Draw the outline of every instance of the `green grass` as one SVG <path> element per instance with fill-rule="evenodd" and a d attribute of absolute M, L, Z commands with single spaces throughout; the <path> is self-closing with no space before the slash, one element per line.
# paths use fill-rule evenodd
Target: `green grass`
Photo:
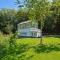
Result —
<path fill-rule="evenodd" d="M 24 44 L 35 45 L 40 43 L 40 38 L 19 38 L 21 39 L 17 39 L 17 43 L 20 44 Z M 43 44 L 59 44 L 60 42 L 60 38 L 56 37 L 44 37 L 42 38 L 43 40 Z"/>
<path fill-rule="evenodd" d="M 26 56 L 22 58 L 24 58 L 24 60 L 60 60 L 60 49 L 58 50 L 59 47 L 60 47 L 59 43 L 60 44 L 60 38 L 59 37 L 43 37 L 43 44 L 45 44 L 46 46 L 50 46 L 49 48 L 44 48 L 44 47 L 42 49 L 43 51 L 39 52 L 40 49 L 39 48 L 38 46 L 40 44 L 40 38 L 21 38 L 17 40 L 17 44 L 28 44 L 28 45 L 30 47 L 29 50 L 27 52 L 25 52 Z M 44 49 L 49 49 L 50 50 L 50 52 L 45 52 Z M 52 46 L 57 46 L 52 49 L 51 49 Z M 34 49 L 32 46 L 37 47 L 37 48 Z M 37 51 L 35 51 L 37 49 Z M 51 45 L 51 46 L 50 45 Z"/>
<path fill-rule="evenodd" d="M 60 37 L 59 36 L 50 36 L 50 37 L 48 36 L 48 37 L 43 37 L 43 45 L 41 46 L 41 45 L 39 45 L 40 44 L 40 38 L 21 38 L 16 40 L 16 42 L 19 47 L 18 47 L 19 48 L 19 52 L 17 53 L 17 55 L 15 55 L 13 54 L 13 55 L 12 54 L 10 58 L 9 57 L 10 55 L 7 55 L 8 59 L 5 59 L 5 60 L 8 60 L 9 59 L 12 60 L 12 58 L 15 58 L 13 60 L 60 60 Z M 6 42 L 6 39 L 8 40 L 8 37 L 5 37 L 3 38 L 3 36 L 0 36 L 0 42 L 4 44 L 4 40 Z M 2 60 L 4 60 L 4 58 Z M 26 49 L 24 50 L 24 49 Z M 1 40 L 2 39 L 2 40 Z M 11 58 L 11 59 L 10 59 Z"/>

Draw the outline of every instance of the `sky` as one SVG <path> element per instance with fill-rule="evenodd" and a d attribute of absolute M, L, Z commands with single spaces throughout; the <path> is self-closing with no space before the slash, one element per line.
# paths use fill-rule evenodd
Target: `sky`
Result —
<path fill-rule="evenodd" d="M 0 9 L 4 8 L 8 8 L 11 9 L 9 8 L 13 9 L 17 9 L 17 5 L 15 4 L 16 0 L 0 0 Z M 24 0 L 19 0 L 22 2 Z M 51 1 L 53 0 L 48 0 Z"/>
<path fill-rule="evenodd" d="M 5 8 L 17 9 L 17 5 L 15 4 L 16 0 L 0 0 L 0 9 Z"/>

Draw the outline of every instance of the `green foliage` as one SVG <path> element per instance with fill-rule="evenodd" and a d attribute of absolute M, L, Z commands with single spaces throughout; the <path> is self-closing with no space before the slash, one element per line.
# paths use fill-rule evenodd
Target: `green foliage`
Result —
<path fill-rule="evenodd" d="M 1 9 L 0 12 L 0 30 L 5 33 L 7 33 L 7 34 L 12 32 L 13 31 L 16 18 L 15 19 L 16 11 L 15 10 L 9 9 Z"/>
<path fill-rule="evenodd" d="M 58 34 L 60 33 L 60 27 L 59 29 L 60 25 L 60 19 L 59 21 L 60 17 L 60 1 L 58 0 L 52 0 L 52 2 L 47 0 L 24 0 L 25 2 L 24 6 L 27 8 L 28 8 L 28 18 L 31 20 L 37 20 L 38 22 L 39 29 L 40 27 L 42 29 L 44 33 Z M 20 1 L 21 0 L 19 0 L 19 1 Z M 20 5 L 20 4 L 19 3 L 19 5 Z M 23 8 L 24 8 L 24 7 L 23 6 Z"/>
<path fill-rule="evenodd" d="M 12 35 L 9 35 L 8 39 L 6 38 L 7 39 L 3 39 L 6 41 L 2 41 L 0 44 L 0 60 L 9 60 L 7 59 L 12 60 L 18 60 L 18 57 L 22 57 L 24 55 L 20 55 L 22 54 L 28 50 L 28 45 L 25 44 L 21 45 L 22 44 L 18 45 L 16 43 L 16 39 L 17 41 L 16 36 L 15 34 L 10 34 Z M 1 41 L 1 40 L 0 39 L 0 41 Z M 18 56 L 19 55 L 21 56 Z"/>
<path fill-rule="evenodd" d="M 17 12 L 16 16 L 18 23 L 29 20 L 28 17 L 28 9 L 26 8 L 22 8 L 24 9 L 19 9 Z"/>
<path fill-rule="evenodd" d="M 38 25 L 41 30 L 45 33 L 49 33 L 54 34 L 52 33 L 59 34 L 60 32 L 60 1 L 58 0 L 54 0 L 51 2 L 50 2 L 47 0 L 24 0 L 24 5 L 23 3 L 24 7 L 20 6 L 22 7 L 18 10 L 17 11 L 12 9 L 1 9 L 0 12 L 0 31 L 4 33 L 5 34 L 9 34 L 13 32 L 14 34 L 16 32 L 17 28 L 17 24 L 24 21 L 31 20 L 37 20 L 38 21 Z M 17 1 L 20 2 L 20 0 Z"/>
<path fill-rule="evenodd" d="M 17 24 L 21 22 L 29 20 L 28 18 L 28 14 L 26 10 L 25 12 L 25 9 L 19 9 L 18 11 L 11 9 L 1 9 L 0 12 L 0 31 L 4 33 L 5 34 L 15 33 L 17 29 Z"/>
<path fill-rule="evenodd" d="M 29 8 L 29 17 L 32 21 L 33 19 L 41 22 L 39 24 L 41 23 L 41 26 L 40 26 L 42 29 L 44 22 L 44 18 L 45 20 L 46 15 L 48 15 L 50 7 L 50 5 L 48 1 L 46 0 L 26 0 L 28 8 Z"/>

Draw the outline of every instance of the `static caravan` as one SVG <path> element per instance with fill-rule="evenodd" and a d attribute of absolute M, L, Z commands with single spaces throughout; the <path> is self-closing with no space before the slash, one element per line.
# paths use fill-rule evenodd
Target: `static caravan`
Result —
<path fill-rule="evenodd" d="M 18 36 L 21 37 L 41 37 L 41 31 L 42 30 L 38 29 L 38 23 L 35 21 L 24 21 L 26 22 L 22 22 L 18 24 Z"/>

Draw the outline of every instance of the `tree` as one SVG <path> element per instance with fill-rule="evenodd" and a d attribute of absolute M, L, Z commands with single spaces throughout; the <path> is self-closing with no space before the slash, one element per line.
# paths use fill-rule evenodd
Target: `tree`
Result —
<path fill-rule="evenodd" d="M 16 16 L 17 20 L 18 23 L 29 20 L 28 17 L 28 10 L 25 8 L 21 9 L 20 8 L 17 12 Z"/>
<path fill-rule="evenodd" d="M 53 0 L 51 10 L 53 13 L 52 12 L 52 17 L 51 17 L 54 21 L 54 26 L 55 26 L 53 30 L 56 32 L 54 33 L 60 33 L 60 0 Z"/>
<path fill-rule="evenodd" d="M 14 26 L 16 18 L 15 19 L 16 11 L 15 10 L 9 9 L 3 9 L 1 10 L 0 11 L 0 29 L 2 32 L 7 34 L 12 32 L 15 26 Z"/>
<path fill-rule="evenodd" d="M 27 3 L 27 7 L 30 8 L 29 13 L 30 15 L 28 16 L 32 18 L 33 21 L 33 19 L 38 21 L 40 23 L 38 24 L 42 24 L 38 27 L 42 30 L 40 31 L 42 31 L 44 24 L 44 20 L 49 13 L 50 7 L 50 5 L 48 1 L 46 0 L 26 0 Z M 40 44 L 42 44 L 42 35 L 41 38 Z"/>
<path fill-rule="evenodd" d="M 42 31 L 44 24 L 44 20 L 47 14 L 48 16 L 49 12 L 50 8 L 49 10 L 50 6 L 50 5 L 48 1 L 49 0 L 23 0 L 25 1 L 25 5 L 23 5 L 29 9 L 28 14 L 29 12 L 29 19 L 32 20 L 36 20 L 40 23 L 38 24 L 42 24 L 38 27 L 42 30 L 40 31 Z M 41 39 L 40 43 L 42 44 L 42 37 L 41 35 Z M 21 0 L 19 0 L 19 1 L 20 1 Z"/>

